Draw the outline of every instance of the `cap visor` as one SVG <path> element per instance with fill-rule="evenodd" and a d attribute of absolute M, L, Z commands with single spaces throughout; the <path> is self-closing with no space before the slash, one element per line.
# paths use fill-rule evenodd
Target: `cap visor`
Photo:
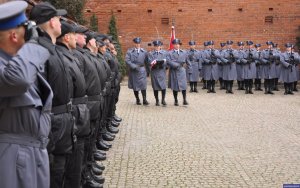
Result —
<path fill-rule="evenodd" d="M 67 11 L 64 9 L 58 9 L 56 15 L 59 16 L 63 16 L 67 15 Z"/>

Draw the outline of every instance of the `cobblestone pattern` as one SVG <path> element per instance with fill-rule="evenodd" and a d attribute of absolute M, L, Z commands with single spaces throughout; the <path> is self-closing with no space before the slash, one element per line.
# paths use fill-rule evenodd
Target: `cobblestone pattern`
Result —
<path fill-rule="evenodd" d="M 218 89 L 216 94 L 208 94 L 203 89 L 198 93 L 188 93 L 189 106 L 183 106 L 181 100 L 179 108 L 173 105 L 173 99 L 171 91 L 167 90 L 167 107 L 156 106 L 151 86 L 148 87 L 148 96 L 149 106 L 137 106 L 132 91 L 124 84 L 121 90 L 117 113 L 123 118 L 119 133 L 113 143 L 113 147 L 107 154 L 107 160 L 103 163 L 106 167 L 104 174 L 106 180 L 105 187 L 205 187 L 273 187 L 282 187 L 283 183 L 300 183 L 300 92 L 292 96 L 285 96 L 282 89 L 273 96 L 257 92 L 253 95 L 246 95 L 241 91 L 235 91 L 235 95 L 229 95 Z M 180 94 L 179 99 L 183 99 Z"/>

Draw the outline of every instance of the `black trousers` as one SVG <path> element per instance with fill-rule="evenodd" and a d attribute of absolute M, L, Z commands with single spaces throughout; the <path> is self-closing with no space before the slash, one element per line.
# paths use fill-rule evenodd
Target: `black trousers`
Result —
<path fill-rule="evenodd" d="M 84 147 L 85 139 L 83 138 L 78 138 L 72 154 L 68 155 L 66 159 L 66 168 L 65 173 L 64 188 L 80 188 L 81 186 L 81 175 L 83 163 L 84 151 Z"/>

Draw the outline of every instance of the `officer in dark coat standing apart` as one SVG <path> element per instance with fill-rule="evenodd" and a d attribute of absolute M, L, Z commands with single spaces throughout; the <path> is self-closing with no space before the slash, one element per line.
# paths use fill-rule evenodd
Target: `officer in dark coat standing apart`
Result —
<path fill-rule="evenodd" d="M 32 33 L 29 27 L 25 13 L 27 3 L 23 1 L 11 1 L 0 5 L 0 103 L 0 188 L 15 188 L 19 187 L 26 188 L 48 188 L 50 185 L 49 162 L 48 155 L 46 148 L 48 140 L 48 135 L 50 131 L 50 115 L 52 99 L 53 95 L 50 86 L 41 74 L 44 70 L 44 64 L 50 55 L 47 49 L 39 45 L 33 39 L 26 43 L 24 42 L 32 37 L 26 38 L 27 34 Z"/>
<path fill-rule="evenodd" d="M 188 74 L 192 74 L 191 70 L 191 66 L 189 62 L 187 60 L 187 56 L 186 52 L 181 49 L 180 48 L 181 43 L 179 39 L 174 39 L 172 42 L 173 46 L 174 44 L 174 49 L 168 53 L 167 58 L 167 63 L 170 68 L 169 73 L 168 87 L 172 89 L 174 98 L 174 105 L 177 106 L 179 105 L 177 96 L 179 91 L 182 91 L 183 99 L 183 105 L 188 105 L 187 99 L 186 98 L 187 80 L 186 71 L 184 67 L 185 63 L 187 65 L 187 69 L 189 70 Z"/>
<path fill-rule="evenodd" d="M 162 97 L 161 104 L 165 106 L 166 104 L 165 100 L 166 90 L 166 66 L 167 68 L 166 57 L 167 53 L 161 51 L 161 48 L 162 42 L 158 40 L 155 40 L 154 42 L 153 40 L 154 50 L 148 53 L 148 66 L 150 66 L 151 83 L 154 91 L 154 95 L 156 100 L 156 106 L 160 106 L 159 101 L 158 92 L 161 91 L 162 93 Z"/>
<path fill-rule="evenodd" d="M 300 59 L 299 54 L 292 51 L 293 44 L 287 43 L 286 45 L 285 43 L 286 50 L 280 57 L 281 62 L 282 64 L 282 68 L 280 77 L 280 81 L 284 83 L 284 86 L 285 90 L 284 95 L 290 94 L 293 95 L 293 85 L 295 81 L 296 80 L 297 80 L 296 70 L 298 67 L 298 66 Z"/>
<path fill-rule="evenodd" d="M 237 78 L 236 65 L 236 60 L 237 60 L 239 56 L 237 50 L 236 50 L 232 48 L 233 41 L 230 40 L 226 42 L 227 47 L 225 57 L 228 61 L 227 63 L 223 63 L 223 76 L 222 76 L 225 83 L 226 93 L 229 94 L 233 94 L 233 93 L 232 89 L 234 80 L 238 79 Z"/>
<path fill-rule="evenodd" d="M 261 86 L 261 70 L 262 72 L 261 68 L 262 70 L 261 59 L 262 57 L 260 49 L 261 45 L 262 44 L 255 44 L 256 51 L 258 58 L 257 56 L 256 65 L 256 77 L 254 83 L 256 92 L 257 91 L 262 91 Z"/>
<path fill-rule="evenodd" d="M 197 49 L 196 51 L 196 42 L 194 41 L 190 41 L 189 44 L 190 48 L 187 52 L 188 59 L 187 59 L 191 65 L 192 71 L 191 69 L 192 73 L 190 74 L 188 74 L 188 72 L 191 70 L 187 70 L 188 81 L 189 81 L 190 85 L 190 92 L 194 92 L 198 93 L 197 84 L 199 80 L 200 73 L 202 69 L 202 65 L 200 61 L 200 53 Z"/>
<path fill-rule="evenodd" d="M 100 110 L 99 112 L 101 101 L 101 86 L 99 77 L 97 71 L 96 65 L 90 60 L 88 56 L 89 52 L 87 49 L 83 49 L 86 44 L 86 38 L 85 40 L 86 35 L 84 33 L 88 31 L 88 29 L 82 26 L 77 26 L 75 30 L 76 34 L 76 40 L 77 44 L 76 51 L 74 48 L 74 55 L 79 61 L 80 67 L 82 67 L 86 83 L 86 93 L 88 96 L 88 100 L 87 105 L 89 109 L 90 118 L 90 133 L 85 137 L 84 144 L 84 154 L 82 172 L 82 178 L 83 176 L 82 185 L 89 187 L 101 187 L 101 184 L 100 184 L 94 180 L 94 176 L 91 174 L 101 175 L 105 167 L 99 163 L 94 160 L 93 153 L 95 146 L 96 140 L 94 140 L 95 136 L 95 129 L 99 126 L 100 118 Z M 108 139 L 112 140 L 115 138 L 110 138 Z"/>
<path fill-rule="evenodd" d="M 146 69 L 147 59 L 147 52 L 145 49 L 141 48 L 141 38 L 138 37 L 133 39 L 134 44 L 134 48 L 129 49 L 126 54 L 125 59 L 126 64 L 129 68 L 129 74 L 128 87 L 129 89 L 133 89 L 136 100 L 136 105 L 141 105 L 140 99 L 139 96 L 139 91 L 141 91 L 143 99 L 143 105 L 149 105 L 149 103 L 146 98 L 147 80 L 147 74 L 148 74 Z"/>
<path fill-rule="evenodd" d="M 274 80 L 276 77 L 276 67 L 275 63 L 276 57 L 275 51 L 271 48 L 273 48 L 273 44 L 271 41 L 267 41 L 266 43 L 268 47 L 268 48 L 263 51 L 262 54 L 262 79 L 264 79 L 265 94 L 275 94 L 272 92 L 274 85 Z"/>
<path fill-rule="evenodd" d="M 243 67 L 243 79 L 245 83 L 245 94 L 253 94 L 252 87 L 253 89 L 253 79 L 255 79 L 256 75 L 256 63 L 257 55 L 256 51 L 253 46 L 254 43 L 251 41 L 247 41 L 246 43 L 248 47 L 245 52 L 246 52 L 246 56 L 245 61 Z M 244 60 L 243 58 L 242 62 Z"/>
<path fill-rule="evenodd" d="M 76 137 L 74 133 L 74 118 L 72 114 L 72 108 L 71 97 L 73 93 L 73 87 L 72 78 L 69 72 L 69 65 L 64 61 L 63 56 L 55 44 L 56 42 L 56 38 L 61 35 L 61 28 L 60 17 L 67 14 L 66 10 L 61 9 L 57 11 L 51 4 L 42 2 L 33 7 L 30 14 L 30 19 L 35 20 L 40 30 L 40 36 L 38 39 L 38 43 L 48 49 L 51 55 L 45 65 L 45 72 L 44 76 L 50 84 L 54 94 L 52 107 L 51 132 L 49 138 L 51 138 L 47 147 L 50 155 L 50 172 L 51 178 L 50 187 L 63 187 L 63 180 L 65 173 L 65 165 L 67 156 L 72 153 L 73 145 L 76 140 Z"/>
<path fill-rule="evenodd" d="M 244 58 L 245 58 L 246 55 L 244 49 L 244 43 L 242 42 L 238 42 L 237 45 L 239 46 L 238 55 L 239 53 L 239 58 L 236 63 L 237 76 L 238 90 L 245 90 L 244 86 L 243 73 L 243 64 L 240 60 Z"/>
<path fill-rule="evenodd" d="M 72 50 L 76 48 L 76 42 L 75 27 L 65 21 L 61 21 L 61 35 L 57 38 L 57 42 L 56 42 L 58 50 L 63 53 L 64 62 L 68 63 L 69 67 L 69 71 L 73 81 L 73 92 L 72 96 L 73 114 L 75 118 L 76 129 L 74 133 L 77 137 L 77 141 L 73 148 L 73 152 L 67 157 L 66 166 L 66 170 L 64 178 L 64 187 L 67 188 L 71 187 L 78 188 L 80 187 L 81 179 L 81 174 L 83 157 L 84 149 L 84 138 L 90 133 L 89 110 L 87 107 L 86 84 L 84 76 L 82 67 L 78 59 L 74 55 Z"/>

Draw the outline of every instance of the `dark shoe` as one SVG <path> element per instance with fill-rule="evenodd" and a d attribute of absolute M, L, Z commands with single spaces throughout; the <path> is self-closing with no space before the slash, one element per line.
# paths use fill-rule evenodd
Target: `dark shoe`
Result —
<path fill-rule="evenodd" d="M 121 118 L 116 115 L 114 115 L 113 118 L 116 122 L 121 122 L 122 120 L 122 118 Z"/>
<path fill-rule="evenodd" d="M 136 104 L 138 105 L 142 105 L 141 104 L 140 100 L 136 100 Z"/>
<path fill-rule="evenodd" d="M 212 89 L 211 93 L 216 93 L 215 89 Z"/>
<path fill-rule="evenodd" d="M 97 149 L 107 151 L 109 150 L 109 147 L 102 142 L 101 141 L 97 141 L 99 142 L 96 142 L 96 145 Z"/>
<path fill-rule="evenodd" d="M 105 171 L 105 166 L 103 164 L 94 162 L 93 164 L 92 162 L 92 166 L 94 166 L 94 167 L 99 169 L 103 171 L 104 169 Z"/>
<path fill-rule="evenodd" d="M 249 92 L 249 94 L 254 94 L 251 89 Z"/>
<path fill-rule="evenodd" d="M 149 103 L 145 98 L 143 101 L 143 105 L 149 105 Z"/>
<path fill-rule="evenodd" d="M 296 88 L 294 88 L 293 91 L 298 92 L 298 89 Z"/>
<path fill-rule="evenodd" d="M 113 145 L 109 143 L 104 141 L 105 140 L 100 140 L 97 142 L 101 142 L 109 148 L 113 147 L 111 146 Z"/>
<path fill-rule="evenodd" d="M 111 133 L 118 133 L 119 131 L 120 130 L 116 127 L 111 126 L 113 125 L 108 125 L 107 127 L 107 131 Z"/>
<path fill-rule="evenodd" d="M 162 100 L 161 104 L 164 106 L 166 106 L 167 105 L 165 101 L 166 100 Z"/>
<path fill-rule="evenodd" d="M 101 176 L 97 176 L 93 174 L 92 177 L 97 183 L 103 184 L 105 182 L 105 178 Z"/>
<path fill-rule="evenodd" d="M 194 92 L 198 93 L 198 90 L 196 89 L 194 89 Z"/>
<path fill-rule="evenodd" d="M 120 123 L 113 120 L 112 119 L 111 124 L 112 126 L 117 127 L 121 124 Z"/>
<path fill-rule="evenodd" d="M 229 92 L 230 94 L 234 94 L 234 93 L 231 89 Z"/>
<path fill-rule="evenodd" d="M 85 180 L 84 186 L 83 184 L 83 188 L 103 188 L 103 184 L 100 184 L 96 182 L 96 181 L 91 178 L 87 180 Z"/>
<path fill-rule="evenodd" d="M 96 161 L 101 161 L 106 160 L 106 156 L 105 155 L 101 155 L 100 153 L 95 152 L 93 155 L 93 156 Z M 96 175 L 100 175 L 102 174 L 98 174 Z M 94 170 L 93 171 L 94 173 Z"/>
<path fill-rule="evenodd" d="M 288 91 L 288 94 L 294 95 L 295 94 L 291 91 Z"/>
<path fill-rule="evenodd" d="M 96 152 L 102 155 L 105 155 L 106 157 L 106 152 L 102 150 L 98 150 L 95 146 L 94 152 Z"/>
<path fill-rule="evenodd" d="M 158 106 L 160 106 L 159 101 L 160 100 L 156 100 L 156 101 L 155 105 Z"/>
<path fill-rule="evenodd" d="M 193 89 L 189 89 L 191 90 L 188 92 L 192 93 L 193 91 Z"/>
<path fill-rule="evenodd" d="M 183 105 L 188 105 L 188 103 L 185 99 L 183 102 Z"/>
<path fill-rule="evenodd" d="M 212 92 L 209 88 L 207 92 L 207 93 L 211 93 Z"/>
<path fill-rule="evenodd" d="M 175 106 L 179 106 L 178 101 L 175 101 L 174 104 Z"/>
<path fill-rule="evenodd" d="M 263 89 L 259 88 L 258 87 L 258 91 L 263 91 Z"/>
<path fill-rule="evenodd" d="M 273 94 L 271 95 L 275 94 L 271 91 L 269 91 L 268 94 Z"/>
<path fill-rule="evenodd" d="M 91 168 L 92 172 L 96 175 L 102 175 L 103 171 L 103 170 L 100 169 L 93 166 Z"/>
<path fill-rule="evenodd" d="M 245 90 L 245 94 L 249 94 L 249 91 L 247 90 Z"/>
<path fill-rule="evenodd" d="M 105 133 L 106 134 L 102 134 L 102 139 L 106 141 L 113 141 L 115 137 L 109 135 Z"/>

